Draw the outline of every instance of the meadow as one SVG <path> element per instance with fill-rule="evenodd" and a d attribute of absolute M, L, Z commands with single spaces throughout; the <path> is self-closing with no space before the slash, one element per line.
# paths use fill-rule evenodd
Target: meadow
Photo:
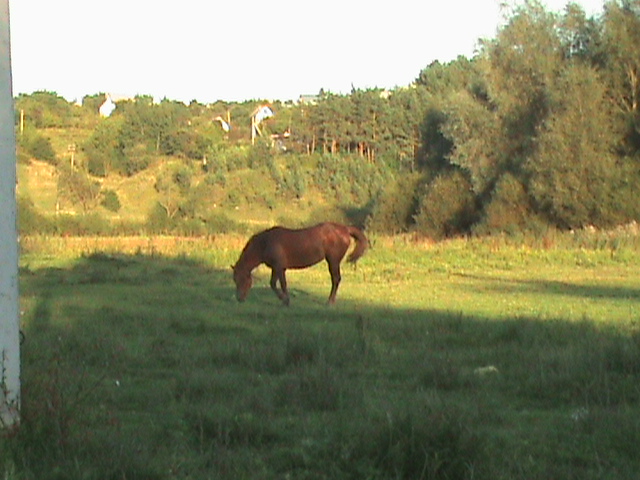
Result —
<path fill-rule="evenodd" d="M 500 238 L 423 242 L 410 237 L 373 237 L 373 246 L 355 268 L 345 267 L 336 306 L 325 305 L 330 285 L 326 265 L 289 273 L 291 307 L 283 307 L 268 287 L 269 272 L 263 266 L 256 271 L 254 286 L 245 304 L 236 303 L 229 267 L 237 258 L 247 236 L 226 235 L 204 238 L 147 237 L 118 238 L 30 237 L 21 238 L 20 278 L 22 321 L 22 426 L 0 437 L 0 475 L 6 479 L 522 479 L 636 479 L 640 468 L 640 249 L 637 236 L 613 239 L 582 234 L 582 238 L 546 238 L 538 243 Z"/>

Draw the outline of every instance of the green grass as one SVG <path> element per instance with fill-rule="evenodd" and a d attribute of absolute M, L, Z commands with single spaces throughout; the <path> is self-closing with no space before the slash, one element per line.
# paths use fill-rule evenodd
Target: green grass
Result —
<path fill-rule="evenodd" d="M 401 239 L 379 239 L 355 269 L 345 266 L 337 306 L 325 306 L 330 284 L 325 265 L 288 273 L 292 306 L 283 308 L 268 287 L 269 272 L 262 266 L 245 304 L 236 303 L 228 266 L 236 259 L 243 242 L 237 238 L 220 238 L 199 242 L 167 241 L 162 248 L 145 239 L 137 246 L 108 248 L 97 240 L 71 247 L 71 239 L 24 240 L 20 280 L 24 332 L 21 430 L 0 437 L 0 471 L 7 479 L 273 479 L 277 478 L 316 479 L 634 479 L 640 467 L 640 256 L 638 248 L 598 249 L 521 247 L 488 241 L 453 241 L 428 246 Z"/>

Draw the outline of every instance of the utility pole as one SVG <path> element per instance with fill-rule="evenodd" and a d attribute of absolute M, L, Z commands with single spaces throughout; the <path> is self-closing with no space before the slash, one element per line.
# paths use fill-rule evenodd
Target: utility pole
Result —
<path fill-rule="evenodd" d="M 9 12 L 9 0 L 0 0 L 0 429 L 17 426 L 19 422 L 20 392 L 20 345 L 18 279 L 17 208 L 15 195 L 16 179 L 16 150 L 14 106 L 12 88 Z"/>

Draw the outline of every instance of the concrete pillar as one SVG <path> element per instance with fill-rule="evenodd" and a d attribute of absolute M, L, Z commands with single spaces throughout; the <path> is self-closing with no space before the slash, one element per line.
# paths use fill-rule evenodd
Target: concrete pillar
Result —
<path fill-rule="evenodd" d="M 17 230 L 17 212 L 15 192 L 16 180 L 15 119 L 12 86 L 9 16 L 9 0 L 0 0 L 0 428 L 6 428 L 16 425 L 19 421 L 20 381 L 19 299 L 18 294 L 18 253 Z"/>

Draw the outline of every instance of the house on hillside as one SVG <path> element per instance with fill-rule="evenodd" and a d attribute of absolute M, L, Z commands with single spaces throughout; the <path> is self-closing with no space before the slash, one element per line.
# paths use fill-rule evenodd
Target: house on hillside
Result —
<path fill-rule="evenodd" d="M 274 113 L 272 109 L 267 105 L 259 105 L 253 112 L 251 116 L 251 140 L 253 145 L 256 137 L 263 134 L 258 126 L 267 118 L 273 117 Z"/>
<path fill-rule="evenodd" d="M 109 117 L 117 107 L 116 103 L 120 101 L 131 100 L 135 98 L 127 95 L 120 94 L 106 93 L 105 96 L 105 100 L 99 108 L 99 113 L 101 117 Z"/>

